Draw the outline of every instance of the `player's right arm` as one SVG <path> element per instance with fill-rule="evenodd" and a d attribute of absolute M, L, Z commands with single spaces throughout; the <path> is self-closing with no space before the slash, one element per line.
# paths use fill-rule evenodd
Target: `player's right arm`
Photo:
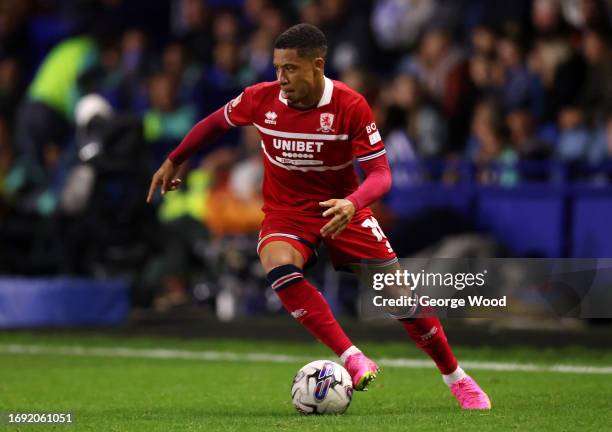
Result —
<path fill-rule="evenodd" d="M 156 190 L 160 186 L 162 195 L 179 187 L 181 183 L 179 176 L 182 164 L 190 157 L 199 150 L 216 139 L 232 127 L 251 124 L 251 86 L 245 91 L 222 107 L 196 124 L 188 133 L 181 142 L 172 152 L 153 176 L 151 182 L 146 201 L 151 204 Z"/>

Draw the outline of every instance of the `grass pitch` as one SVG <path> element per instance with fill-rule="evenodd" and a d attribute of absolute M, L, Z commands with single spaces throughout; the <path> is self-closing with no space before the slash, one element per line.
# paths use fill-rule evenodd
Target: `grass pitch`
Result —
<path fill-rule="evenodd" d="M 455 349 L 460 360 L 505 363 L 510 368 L 528 363 L 543 366 L 557 364 L 605 367 L 604 373 L 573 373 L 486 370 L 486 366 L 468 371 L 490 395 L 493 405 L 491 412 L 463 412 L 432 367 L 385 367 L 369 392 L 356 392 L 347 414 L 340 416 L 303 417 L 298 415 L 291 404 L 289 392 L 292 378 L 298 368 L 310 360 L 332 357 L 325 347 L 317 344 L 299 344 L 238 341 L 185 341 L 168 339 L 118 338 L 79 333 L 72 335 L 32 335 L 24 333 L 0 333 L 0 412 L 72 412 L 75 417 L 74 425 L 0 425 L 0 430 L 173 431 L 351 431 L 529 430 L 583 430 L 603 431 L 612 428 L 612 352 L 581 349 L 545 350 L 515 349 Z M 360 344 L 374 358 L 426 358 L 407 342 L 402 344 Z M 202 360 L 197 354 L 232 352 L 219 360 Z M 250 353 L 249 361 L 240 361 L 245 353 Z M 266 353 L 286 356 L 257 357 Z"/>

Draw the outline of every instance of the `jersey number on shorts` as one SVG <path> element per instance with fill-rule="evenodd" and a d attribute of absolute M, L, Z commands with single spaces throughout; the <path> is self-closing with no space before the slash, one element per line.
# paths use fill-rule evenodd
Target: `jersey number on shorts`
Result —
<path fill-rule="evenodd" d="M 376 237 L 377 241 L 385 241 L 385 244 L 389 252 L 393 252 L 393 250 L 386 236 L 380 227 L 378 221 L 372 216 L 363 221 L 361 225 L 363 227 L 371 229 L 374 236 Z"/>

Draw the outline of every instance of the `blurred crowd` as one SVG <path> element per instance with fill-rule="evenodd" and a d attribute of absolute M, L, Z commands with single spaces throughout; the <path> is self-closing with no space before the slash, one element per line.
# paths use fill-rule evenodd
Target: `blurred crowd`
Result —
<path fill-rule="evenodd" d="M 342 80 L 366 96 L 384 136 L 393 173 L 395 194 L 412 184 L 430 180 L 452 183 L 468 180 L 481 184 L 512 186 L 525 181 L 550 181 L 555 167 L 570 167 L 569 179 L 608 183 L 612 178 L 612 50 L 611 37 L 612 3 L 608 0 L 515 0 L 507 3 L 484 0 L 76 0 L 2 0 L 0 8 L 0 273 L 48 273 L 107 274 L 111 261 L 114 274 L 128 273 L 146 288 L 166 287 L 159 304 L 184 301 L 187 286 L 198 286 L 203 300 L 214 290 L 205 281 L 218 280 L 219 262 L 249 271 L 249 261 L 241 258 L 253 246 L 241 236 L 229 249 L 217 239 L 257 231 L 261 218 L 261 168 L 256 130 L 249 128 L 233 131 L 208 148 L 185 169 L 185 187 L 149 208 L 143 203 L 151 173 L 196 122 L 255 82 L 275 80 L 271 59 L 274 39 L 291 24 L 304 21 L 321 27 L 329 39 L 326 75 Z M 185 276 L 190 262 L 209 269 L 198 284 Z"/>

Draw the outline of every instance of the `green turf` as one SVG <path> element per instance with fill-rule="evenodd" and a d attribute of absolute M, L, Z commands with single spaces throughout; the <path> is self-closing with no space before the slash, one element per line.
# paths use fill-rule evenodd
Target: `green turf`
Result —
<path fill-rule="evenodd" d="M 334 417 L 302 417 L 296 414 L 290 402 L 289 389 L 293 375 L 302 364 L 221 362 L 193 360 L 87 357 L 41 354 L 0 354 L 0 411 L 55 412 L 69 411 L 76 415 L 74 426 L 0 426 L 0 430 L 179 431 L 247 430 L 268 431 L 392 431 L 489 430 L 546 431 L 609 430 L 612 425 L 612 375 L 474 371 L 473 375 L 492 397 L 493 409 L 489 412 L 461 412 L 434 369 L 407 369 L 387 367 L 368 393 L 357 393 L 346 415 Z M 73 345 L 85 346 L 159 348 L 245 352 L 285 353 L 314 359 L 330 357 L 324 348 L 317 345 L 230 341 L 184 341 L 167 339 L 119 338 L 78 334 L 56 336 L 7 333 L 0 335 L 0 344 Z M 524 349 L 493 350 L 457 349 L 462 358 L 473 360 L 522 361 L 541 364 L 564 363 L 591 365 L 610 365 L 611 352 L 573 349 L 543 351 Z M 419 353 L 403 344 L 371 344 L 362 344 L 377 357 L 401 357 L 422 358 Z"/>

